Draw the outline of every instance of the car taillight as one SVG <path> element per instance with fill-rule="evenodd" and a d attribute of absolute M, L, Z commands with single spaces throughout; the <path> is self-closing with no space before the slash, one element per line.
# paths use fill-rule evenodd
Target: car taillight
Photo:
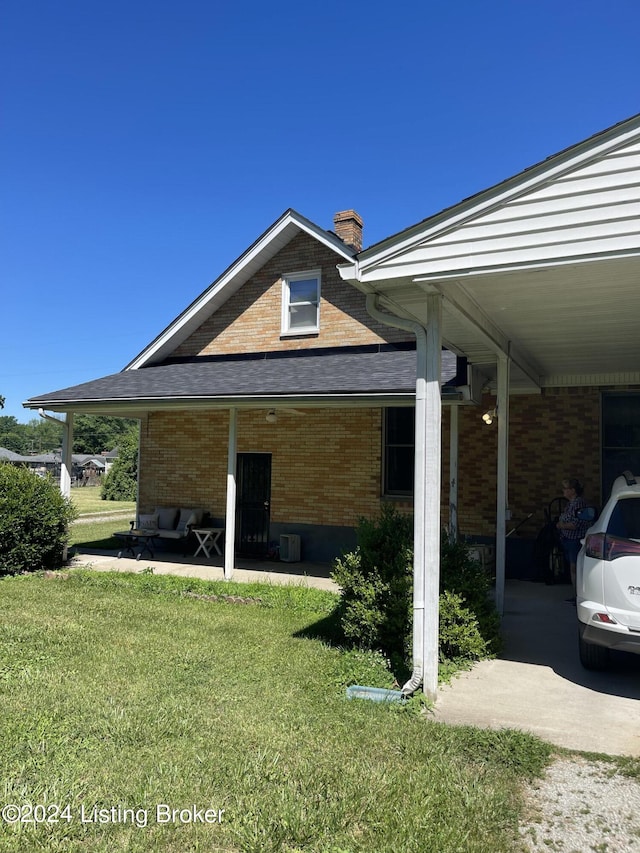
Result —
<path fill-rule="evenodd" d="M 609 560 L 613 560 L 619 557 L 626 556 L 640 556 L 640 542 L 624 538 L 620 538 L 611 536 L 606 536 L 606 554 L 605 559 Z"/>
<path fill-rule="evenodd" d="M 603 533 L 598 533 L 587 536 L 585 543 L 585 553 L 587 557 L 609 561 L 625 556 L 640 556 L 640 542 L 628 539 L 605 534 Z"/>
<path fill-rule="evenodd" d="M 606 534 L 601 533 L 587 535 L 585 542 L 585 553 L 587 557 L 598 559 L 604 559 Z"/>

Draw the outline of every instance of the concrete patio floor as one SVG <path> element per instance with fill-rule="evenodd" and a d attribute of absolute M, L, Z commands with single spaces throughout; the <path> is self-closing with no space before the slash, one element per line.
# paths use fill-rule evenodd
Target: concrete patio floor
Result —
<path fill-rule="evenodd" d="M 138 560 L 127 557 L 118 558 L 117 551 L 103 551 L 87 552 L 79 551 L 70 562 L 71 567 L 87 566 L 100 571 L 138 572 L 151 567 L 155 574 L 170 574 L 185 577 L 196 577 L 208 580 L 224 580 L 223 563 L 223 556 L 214 556 L 210 559 L 169 552 L 159 552 L 152 559 L 145 555 Z M 232 581 L 241 582 L 256 582 L 278 584 L 292 584 L 317 588 L 337 592 L 339 588 L 330 578 L 330 564 L 305 562 L 290 563 L 237 557 Z"/>

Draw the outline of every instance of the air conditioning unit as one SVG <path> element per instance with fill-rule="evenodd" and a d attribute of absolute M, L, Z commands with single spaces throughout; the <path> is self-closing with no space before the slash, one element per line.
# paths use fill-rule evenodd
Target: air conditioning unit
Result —
<path fill-rule="evenodd" d="M 280 534 L 280 560 L 286 562 L 296 562 L 300 560 L 300 536 L 295 534 Z"/>

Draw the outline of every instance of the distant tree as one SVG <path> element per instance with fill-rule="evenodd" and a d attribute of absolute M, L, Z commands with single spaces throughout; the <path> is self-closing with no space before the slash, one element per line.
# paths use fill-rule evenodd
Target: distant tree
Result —
<path fill-rule="evenodd" d="M 18 430 L 5 432 L 0 432 L 0 447 L 21 455 L 26 455 L 26 443 L 23 434 Z"/>
<path fill-rule="evenodd" d="M 129 431 L 122 436 L 118 445 L 118 457 L 114 462 L 109 472 L 103 480 L 101 494 L 103 500 L 128 500 L 135 501 L 137 492 L 138 460 L 138 429 L 130 427 Z"/>
<path fill-rule="evenodd" d="M 108 451 L 119 445 L 122 436 L 126 435 L 133 427 L 137 428 L 137 421 L 129 419 L 106 416 L 96 416 L 80 415 L 75 418 L 74 425 L 74 452 L 88 454 L 99 454 L 104 451 Z"/>
<path fill-rule="evenodd" d="M 62 421 L 58 424 L 50 420 L 41 418 L 33 418 L 25 425 L 21 424 L 20 426 L 24 433 L 26 441 L 26 452 L 31 453 L 46 453 L 55 451 L 61 447 L 63 431 Z"/>
<path fill-rule="evenodd" d="M 0 409 L 4 408 L 5 402 L 5 397 L 1 395 L 0 396 Z"/>
<path fill-rule="evenodd" d="M 19 454 L 25 453 L 27 445 L 23 431 L 16 418 L 12 416 L 0 416 L 0 447 L 7 449 Z"/>

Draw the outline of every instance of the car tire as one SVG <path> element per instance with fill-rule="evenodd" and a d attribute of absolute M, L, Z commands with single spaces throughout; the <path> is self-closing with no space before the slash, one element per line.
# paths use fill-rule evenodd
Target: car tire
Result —
<path fill-rule="evenodd" d="M 581 664 L 585 669 L 595 671 L 603 671 L 607 669 L 609 664 L 609 650 L 605 647 L 585 642 L 580 633 L 578 637 L 579 655 Z"/>

